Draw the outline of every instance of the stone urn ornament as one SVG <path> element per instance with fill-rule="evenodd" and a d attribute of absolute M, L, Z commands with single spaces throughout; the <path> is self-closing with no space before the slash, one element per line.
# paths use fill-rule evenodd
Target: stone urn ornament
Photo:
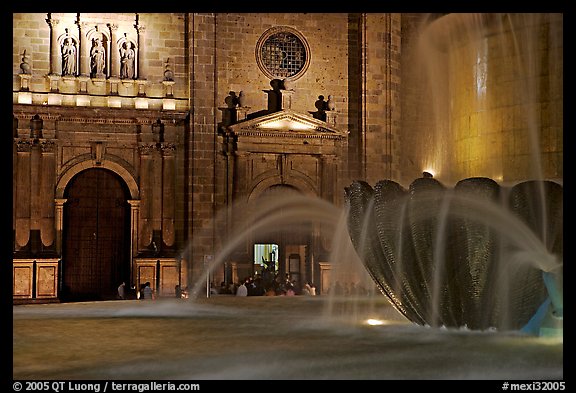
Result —
<path fill-rule="evenodd" d="M 246 105 L 246 97 L 244 92 L 242 91 L 240 91 L 238 96 L 237 98 L 237 102 L 239 107 L 245 107 Z"/>
<path fill-rule="evenodd" d="M 293 82 L 291 79 L 287 78 L 286 78 L 282 80 L 282 82 L 284 90 L 294 90 L 293 86 Z"/>
<path fill-rule="evenodd" d="M 328 95 L 327 108 L 330 111 L 334 111 L 335 109 L 335 102 L 332 95 Z"/>

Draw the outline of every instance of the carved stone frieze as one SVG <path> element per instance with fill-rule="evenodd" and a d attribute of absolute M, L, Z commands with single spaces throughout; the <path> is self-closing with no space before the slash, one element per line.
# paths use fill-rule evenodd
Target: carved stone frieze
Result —
<path fill-rule="evenodd" d="M 156 144 L 154 143 L 142 143 L 138 145 L 138 150 L 141 155 L 146 155 L 150 154 L 156 150 Z"/>
<path fill-rule="evenodd" d="M 55 142 L 51 140 L 41 140 L 40 142 L 40 146 L 42 150 L 43 153 L 53 153 L 57 150 L 56 149 L 57 146 Z"/>
<path fill-rule="evenodd" d="M 176 145 L 172 143 L 161 143 L 160 145 L 160 149 L 161 149 L 163 154 L 166 155 L 173 155 L 176 149 Z"/>
<path fill-rule="evenodd" d="M 31 140 L 28 139 L 24 140 L 21 139 L 16 141 L 16 147 L 18 152 L 30 152 L 33 144 L 32 140 Z"/>

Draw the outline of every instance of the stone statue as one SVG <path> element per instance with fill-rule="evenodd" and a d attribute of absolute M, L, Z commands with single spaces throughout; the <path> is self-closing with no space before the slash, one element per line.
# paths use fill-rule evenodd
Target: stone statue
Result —
<path fill-rule="evenodd" d="M 97 38 L 94 41 L 94 45 L 90 51 L 91 61 L 91 67 L 92 75 L 95 76 L 100 77 L 104 76 L 104 72 L 106 56 L 105 49 L 103 46 L 101 39 Z"/>
<path fill-rule="evenodd" d="M 62 75 L 65 76 L 69 75 L 73 76 L 76 75 L 77 55 L 77 51 L 73 41 L 71 38 L 66 38 L 63 45 L 62 50 Z"/>
<path fill-rule="evenodd" d="M 121 64 L 120 75 L 121 79 L 130 79 L 134 78 L 134 73 L 135 51 L 128 42 L 124 42 L 120 51 Z"/>
<path fill-rule="evenodd" d="M 31 72 L 31 67 L 29 63 L 28 62 L 28 57 L 26 54 L 26 50 L 24 50 L 22 56 L 22 62 L 20 65 L 20 69 L 21 69 L 23 74 L 30 74 Z"/>

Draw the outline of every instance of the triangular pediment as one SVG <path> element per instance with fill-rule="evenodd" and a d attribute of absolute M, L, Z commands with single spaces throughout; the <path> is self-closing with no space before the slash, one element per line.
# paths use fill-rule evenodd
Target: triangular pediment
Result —
<path fill-rule="evenodd" d="M 308 115 L 296 112 L 292 110 L 282 110 L 251 119 L 227 127 L 236 135 L 248 135 L 252 134 L 256 135 L 269 134 L 282 134 L 283 136 L 304 137 L 312 135 L 338 138 L 346 136 L 349 132 L 340 130 L 329 125 L 325 122 Z"/>

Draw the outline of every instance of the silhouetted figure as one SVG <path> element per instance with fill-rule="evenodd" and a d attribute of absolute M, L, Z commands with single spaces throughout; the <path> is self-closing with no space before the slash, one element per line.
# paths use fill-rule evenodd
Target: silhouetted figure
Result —
<path fill-rule="evenodd" d="M 238 104 L 238 98 L 235 91 L 230 91 L 228 96 L 226 97 L 224 101 L 228 108 L 235 108 Z"/>
<path fill-rule="evenodd" d="M 318 99 L 315 103 L 315 106 L 317 110 L 316 112 L 312 113 L 314 118 L 324 121 L 326 120 L 326 116 L 325 112 L 327 108 L 327 103 L 324 99 L 326 98 L 322 95 L 318 95 Z"/>

